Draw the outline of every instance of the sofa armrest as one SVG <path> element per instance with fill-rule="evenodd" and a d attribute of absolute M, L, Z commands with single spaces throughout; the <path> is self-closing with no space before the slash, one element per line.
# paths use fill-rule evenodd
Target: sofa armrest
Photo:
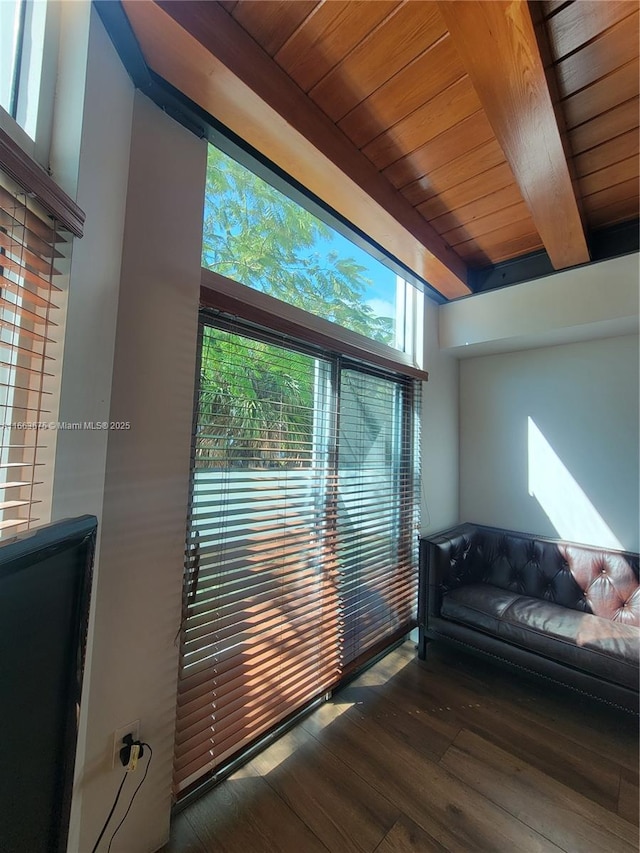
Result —
<path fill-rule="evenodd" d="M 473 533 L 476 527 L 471 524 L 462 524 L 432 537 L 420 537 L 420 561 L 419 584 L 418 617 L 419 624 L 426 628 L 431 617 L 439 615 L 442 597 L 444 592 L 478 580 L 479 563 L 473 547 Z"/>

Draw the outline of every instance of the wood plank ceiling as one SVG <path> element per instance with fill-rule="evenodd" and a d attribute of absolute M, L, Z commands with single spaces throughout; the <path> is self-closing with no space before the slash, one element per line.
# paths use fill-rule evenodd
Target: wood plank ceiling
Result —
<path fill-rule="evenodd" d="M 448 297 L 468 293 L 463 269 L 483 267 L 545 248 L 556 269 L 588 261 L 587 241 L 594 230 L 638 217 L 638 180 L 639 8 L 637 0 L 587 0 L 532 2 L 436 2 L 385 0 L 211 0 L 204 2 L 158 2 L 171 24 L 180 26 L 284 115 L 286 111 L 263 79 L 273 66 L 273 88 L 283 81 L 283 72 L 297 88 L 295 112 L 285 116 L 289 124 L 310 139 L 312 122 L 334 125 L 343 141 L 338 155 L 334 136 L 313 138 L 320 151 L 380 200 L 389 186 L 398 197 L 391 214 L 450 271 L 452 280 L 434 285 Z M 160 26 L 141 11 L 142 3 L 125 0 L 124 6 L 149 65 L 215 115 L 215 98 L 202 86 L 189 90 L 186 60 L 168 59 L 157 48 Z M 252 39 L 237 45 L 249 67 L 255 57 L 246 56 L 247 46 L 261 53 L 260 76 L 244 66 L 242 56 L 230 58 L 228 43 L 242 31 Z M 427 223 L 423 232 L 416 228 L 407 208 Z M 378 183 L 357 172 L 363 159 Z M 344 137 L 354 154 L 345 160 Z M 332 202 L 330 187 L 324 200 Z"/>

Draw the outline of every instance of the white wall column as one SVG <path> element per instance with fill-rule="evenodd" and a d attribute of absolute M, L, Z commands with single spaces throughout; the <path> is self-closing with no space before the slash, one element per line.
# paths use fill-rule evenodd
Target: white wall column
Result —
<path fill-rule="evenodd" d="M 114 730 L 139 718 L 141 735 L 154 748 L 150 773 L 112 847 L 112 853 L 150 853 L 168 839 L 178 653 L 176 638 L 179 626 L 189 473 L 201 259 L 201 237 L 207 144 L 184 129 L 138 92 L 134 101 L 127 200 L 109 421 L 130 424 L 130 429 L 109 431 L 99 568 L 95 591 L 95 618 L 84 764 L 81 780 L 80 853 L 91 850 L 114 798 L 123 771 L 109 768 Z M 123 798 L 127 804 L 140 773 L 125 786 Z"/>
<path fill-rule="evenodd" d="M 459 415 L 458 398 L 459 364 L 458 359 L 439 349 L 438 326 L 440 307 L 430 299 L 425 298 L 425 321 L 424 334 L 425 356 L 424 365 L 429 374 L 429 381 L 423 384 L 423 401 L 421 431 L 422 435 L 422 447 L 421 458 L 422 482 L 421 533 L 427 533 L 442 530 L 456 524 L 458 520 L 458 427 Z"/>
<path fill-rule="evenodd" d="M 61 3 L 61 61 L 56 90 L 56 107 L 51 154 L 52 177 L 75 199 L 86 214 L 84 237 L 74 241 L 69 275 L 57 300 L 64 315 L 61 383 L 58 413 L 49 417 L 65 422 L 107 421 L 109 417 L 129 165 L 134 88 L 96 13 L 88 2 Z M 53 521 L 88 513 L 98 516 L 99 530 L 80 719 L 68 851 L 80 853 L 80 829 L 92 664 L 92 643 L 97 583 L 100 571 L 100 541 L 107 454 L 108 432 L 99 430 L 61 431 L 51 437 L 55 442 L 55 464 L 51 511 Z"/>

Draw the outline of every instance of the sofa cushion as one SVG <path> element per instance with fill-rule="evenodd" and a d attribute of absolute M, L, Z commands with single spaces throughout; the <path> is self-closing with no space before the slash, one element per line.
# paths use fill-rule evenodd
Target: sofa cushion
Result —
<path fill-rule="evenodd" d="M 557 604 L 509 592 L 488 584 L 471 584 L 450 591 L 443 596 L 441 612 L 443 617 L 480 629 L 506 641 L 631 688 L 638 690 L 640 630 L 634 626 L 570 609 Z"/>
<path fill-rule="evenodd" d="M 461 586 L 483 583 L 509 591 L 624 623 L 640 627 L 640 607 L 639 558 L 637 553 L 609 550 L 479 525 L 463 524 L 427 540 L 434 592 L 430 603 L 434 617 L 438 613 L 442 593 Z"/>

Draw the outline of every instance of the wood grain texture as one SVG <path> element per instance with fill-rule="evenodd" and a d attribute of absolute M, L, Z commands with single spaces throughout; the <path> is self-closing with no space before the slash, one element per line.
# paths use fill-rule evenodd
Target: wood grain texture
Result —
<path fill-rule="evenodd" d="M 463 730 L 446 753 L 441 761 L 455 776 L 473 787 L 563 849 L 577 848 L 583 853 L 631 853 L 637 849 L 638 833 L 629 823 L 603 807 L 596 804 L 523 761 L 468 730 Z M 530 795 L 532 791 L 536 792 L 535 799 Z"/>
<path fill-rule="evenodd" d="M 525 202 L 521 200 L 511 206 L 498 208 L 483 217 L 472 220 L 443 233 L 444 239 L 452 246 L 470 240 L 479 241 L 485 234 L 494 233 L 500 231 L 506 241 L 511 238 L 513 228 L 517 225 L 519 230 L 523 227 L 522 223 L 528 220 L 528 233 L 535 234 L 535 228 Z"/>
<path fill-rule="evenodd" d="M 309 95 L 333 121 L 337 122 L 359 103 L 445 34 L 445 26 L 435 4 L 421 0 L 411 0 L 404 3 L 385 19 L 383 25 L 378 27 L 309 91 Z"/>
<path fill-rule="evenodd" d="M 638 218 L 640 214 L 640 207 L 637 193 L 630 186 L 629 190 L 631 194 L 626 198 L 604 204 L 599 200 L 597 194 L 591 197 L 585 197 L 584 203 L 590 228 L 598 228 Z"/>
<path fill-rule="evenodd" d="M 638 179 L 640 163 L 637 155 L 613 164 L 598 171 L 592 173 L 580 179 L 580 189 L 583 195 L 587 196 L 605 189 L 611 188 L 612 189 L 617 185 L 633 179 Z"/>
<path fill-rule="evenodd" d="M 623 768 L 621 775 L 620 789 L 618 807 L 618 813 L 625 821 L 629 821 L 636 828 L 640 821 L 640 811 L 639 807 L 640 795 L 637 772 L 633 773 Z"/>
<path fill-rule="evenodd" d="M 465 75 L 410 115 L 387 129 L 363 148 L 363 152 L 379 171 L 383 169 L 459 123 L 477 111 L 481 105 L 470 79 Z"/>
<path fill-rule="evenodd" d="M 397 696 L 393 690 L 389 693 L 376 689 L 376 685 L 362 685 L 358 685 L 345 689 L 342 693 L 342 698 L 350 707 L 346 713 L 349 718 L 363 715 L 369 720 L 384 728 L 391 729 L 398 741 L 409 746 L 419 755 L 430 761 L 437 762 L 447 750 L 459 732 L 459 728 L 456 724 L 450 725 L 420 713 L 420 709 L 413 708 L 397 701 Z"/>
<path fill-rule="evenodd" d="M 542 0 L 541 4 L 542 6 L 544 16 L 547 18 L 556 13 L 562 8 L 575 2 L 575 0 Z"/>
<path fill-rule="evenodd" d="M 419 212 L 429 221 L 436 217 L 455 210 L 476 200 L 484 198 L 501 189 L 514 184 L 514 178 L 509 165 L 505 162 L 490 169 L 429 199 L 418 206 Z"/>
<path fill-rule="evenodd" d="M 573 128 L 596 117 L 629 100 L 637 100 L 640 90 L 640 63 L 637 57 L 603 78 L 598 80 L 591 85 L 566 99 L 561 103 L 568 129 Z"/>
<path fill-rule="evenodd" d="M 238 22 L 261 46 L 271 56 L 276 53 L 279 49 L 313 11 L 318 4 L 320 0 L 297 0 L 293 3 L 288 0 L 241 0 L 232 11 L 233 16 Z"/>
<path fill-rule="evenodd" d="M 607 167 L 612 164 L 629 158 L 638 156 L 640 143 L 638 133 L 634 130 L 620 135 L 575 157 L 574 160 L 578 177 L 582 177 Z"/>
<path fill-rule="evenodd" d="M 522 197 L 517 185 L 513 183 L 486 196 L 459 207 L 454 211 L 445 214 L 431 220 L 431 224 L 441 234 L 456 227 L 486 216 L 497 210 L 508 207 L 521 201 Z"/>
<path fill-rule="evenodd" d="M 126 1 L 124 7 L 148 62 L 153 69 L 269 158 L 449 298 L 468 293 L 466 266 L 410 206 L 287 75 L 217 3 L 160 3 Z"/>
<path fill-rule="evenodd" d="M 637 206 L 638 192 L 638 180 L 632 179 L 604 189 L 585 196 L 584 200 L 587 211 L 592 212 L 610 205 L 619 204 L 627 200 L 631 200 L 635 199 Z"/>
<path fill-rule="evenodd" d="M 480 238 L 458 244 L 458 249 L 462 255 L 469 259 L 469 263 L 482 266 L 495 263 L 535 251 L 543 247 L 540 238 L 531 228 L 528 220 L 523 220 L 512 224 L 508 238 L 501 232 L 489 232 Z"/>
<path fill-rule="evenodd" d="M 499 678 L 490 662 L 441 650 L 434 665 L 426 664 L 429 671 L 435 673 L 446 662 L 452 677 L 458 687 L 499 707 L 505 714 L 516 713 L 517 717 L 530 724 L 533 732 L 543 740 L 549 731 L 552 737 L 560 737 L 575 751 L 587 746 L 596 767 L 603 758 L 607 762 L 611 761 L 638 774 L 638 720 L 631 715 L 615 714 L 615 725 L 611 724 L 611 713 L 609 707 L 599 703 L 575 702 L 571 696 L 571 713 L 567 713 L 567 704 L 570 694 L 560 688 L 545 683 L 545 689 L 534 690 L 535 682 L 524 679 L 513 679 L 506 670 Z M 494 673 L 492 678 L 487 677 L 489 672 Z"/>
<path fill-rule="evenodd" d="M 385 130 L 412 113 L 466 74 L 449 36 L 444 37 L 395 75 L 395 76 L 347 114 L 338 125 L 360 149 Z"/>
<path fill-rule="evenodd" d="M 418 205 L 430 198 L 477 176 L 498 165 L 505 163 L 504 153 L 494 138 L 488 142 L 447 164 L 430 172 L 419 180 L 403 188 L 402 193 L 413 205 Z"/>
<path fill-rule="evenodd" d="M 635 98 L 626 101 L 576 128 L 570 132 L 571 148 L 575 155 L 597 146 L 628 131 L 637 130 L 639 126 L 639 109 L 638 102 Z"/>
<path fill-rule="evenodd" d="M 308 851 L 312 853 L 326 853 L 327 848 L 312 832 L 296 813 L 292 812 L 289 808 L 265 780 L 249 767 L 245 767 L 219 786 L 205 799 L 195 802 L 189 809 L 188 820 L 206 851 L 214 850 L 218 853 L 269 853 L 274 850 L 283 851 Z"/>
<path fill-rule="evenodd" d="M 376 849 L 375 853 L 443 853 L 448 849 L 428 835 L 417 823 L 402 815 Z"/>
<path fill-rule="evenodd" d="M 617 222 L 631 204 L 627 183 L 634 174 L 629 161 L 634 155 L 626 135 L 638 135 L 638 3 L 634 0 L 586 0 L 540 4 L 550 49 L 563 98 L 557 114 L 527 4 L 518 0 L 442 2 L 386 0 L 299 0 L 242 0 L 236 3 L 124 0 L 150 66 L 409 267 L 449 298 L 466 294 L 467 259 L 509 257 L 542 241 L 557 269 L 589 260 L 580 208 L 582 193 L 590 198 L 589 225 L 604 216 L 605 207 Z M 521 218 L 494 228 L 489 223 L 505 221 L 507 207 L 519 210 L 523 198 L 534 224 L 525 235 Z M 624 192 L 598 196 L 615 186 Z M 566 142 L 577 157 L 566 158 Z M 481 220 L 491 229 L 480 234 Z M 562 134 L 563 118 L 570 131 Z M 482 245 L 474 240 L 491 235 Z"/>
<path fill-rule="evenodd" d="M 638 181 L 633 179 L 591 194 L 584 197 L 584 205 L 592 228 L 597 228 L 627 219 L 635 219 L 638 215 Z"/>
<path fill-rule="evenodd" d="M 446 722 L 450 728 L 469 729 L 486 738 L 496 745 L 594 801 L 600 801 L 613 812 L 616 808 L 620 763 L 595 753 L 592 748 L 598 737 L 586 738 L 586 734 L 597 720 L 596 732 L 605 725 L 607 718 L 606 710 L 597 706 L 583 714 L 567 715 L 565 709 L 569 696 L 556 704 L 555 709 L 521 719 L 520 704 L 515 707 L 507 691 L 520 688 L 525 698 L 540 697 L 535 692 L 535 683 L 516 681 L 511 685 L 506 671 L 503 678 L 494 677 L 488 682 L 485 677 L 490 669 L 471 658 L 467 659 L 466 670 L 450 669 L 447 680 L 436 677 L 445 661 L 449 667 L 463 656 L 449 653 L 434 662 L 418 663 L 398 671 L 392 679 L 373 688 L 399 707 L 427 714 L 431 721 Z M 630 761 L 637 760 L 638 748 L 638 734 L 632 721 L 621 713 L 619 741 Z M 574 737 L 569 739 L 561 728 L 562 719 L 568 716 L 573 725 Z M 476 673 L 469 678 L 468 671 Z"/>
<path fill-rule="evenodd" d="M 340 717 L 318 734 L 319 741 L 360 775 L 371 780 L 371 784 L 378 789 L 384 788 L 386 795 L 411 819 L 448 850 L 466 853 L 471 850 L 487 853 L 510 853 L 517 848 L 530 851 L 559 851 L 558 847 L 526 827 L 503 810 L 490 803 L 469 786 L 456 779 L 451 773 L 435 764 L 425 765 L 412 749 L 398 742 L 392 731 L 371 721 L 364 713 Z"/>
<path fill-rule="evenodd" d="M 287 40 L 275 56 L 276 61 L 306 93 L 327 74 L 376 27 L 401 4 L 398 0 L 378 0 L 374 3 L 363 0 L 334 0 L 320 4 L 314 11 Z"/>
<path fill-rule="evenodd" d="M 483 111 L 478 111 L 424 145 L 397 161 L 381 173 L 398 188 L 404 187 L 410 183 L 467 153 L 495 137 Z"/>
<path fill-rule="evenodd" d="M 612 760 L 612 754 L 637 768 L 638 730 L 632 718 L 598 702 L 576 702 L 573 694 L 495 667 L 492 663 L 432 644 L 427 662 L 417 662 L 413 644 L 405 643 L 355 680 L 247 766 L 184 811 L 172 824 L 172 840 L 162 853 L 297 853 L 309 851 L 380 853 L 477 853 L 553 850 L 568 853 L 626 853 L 636 848 L 637 773 Z M 606 806 L 584 792 L 583 769 L 595 780 L 601 767 L 612 788 Z M 573 766 L 566 764 L 566 755 L 577 753 Z M 601 752 L 612 753 L 599 762 Z"/>
<path fill-rule="evenodd" d="M 458 245 L 458 252 L 464 257 L 471 267 L 481 267 L 492 265 L 524 255 L 542 250 L 544 246 L 537 234 L 530 234 L 522 237 L 517 237 L 508 241 L 500 240 L 491 245 L 487 245 L 481 249 L 472 241 Z"/>
<path fill-rule="evenodd" d="M 529 209 L 537 230 L 555 269 L 589 261 L 589 254 L 579 212 L 529 11 L 526 3 L 508 2 L 481 3 L 464 1 L 453 4 L 442 2 L 439 7 Z"/>
<path fill-rule="evenodd" d="M 559 62 L 555 68 L 560 94 L 564 98 L 591 84 L 638 57 L 638 26 L 639 14 L 636 10 L 632 15 L 616 24 L 576 53 Z"/>
<path fill-rule="evenodd" d="M 538 769 L 557 781 L 569 786 L 582 795 L 612 811 L 616 810 L 618 794 L 620 768 L 618 762 L 595 755 L 585 741 L 581 750 L 555 730 L 543 728 L 510 712 L 506 705 L 493 702 L 488 695 L 474 707 L 469 708 L 462 697 L 473 692 L 467 684 L 439 684 L 436 698 L 442 704 L 453 707 L 462 726 L 484 737 L 491 731 L 490 738 L 493 744 Z"/>
<path fill-rule="evenodd" d="M 206 849 L 202 844 L 186 815 L 182 813 L 175 816 L 171 822 L 171 833 L 170 840 L 166 846 L 162 849 L 162 853 L 207 853 Z"/>
<path fill-rule="evenodd" d="M 548 31 L 550 44 L 555 60 L 558 61 L 600 35 L 606 30 L 623 20 L 638 10 L 638 3 L 634 0 L 581 0 L 562 8 L 548 22 Z"/>
<path fill-rule="evenodd" d="M 329 849 L 353 853 L 374 850 L 401 814 L 400 810 L 332 753 L 321 746 L 300 727 L 286 735 L 254 760 L 251 765 L 288 806 L 299 815 L 314 833 Z"/>

